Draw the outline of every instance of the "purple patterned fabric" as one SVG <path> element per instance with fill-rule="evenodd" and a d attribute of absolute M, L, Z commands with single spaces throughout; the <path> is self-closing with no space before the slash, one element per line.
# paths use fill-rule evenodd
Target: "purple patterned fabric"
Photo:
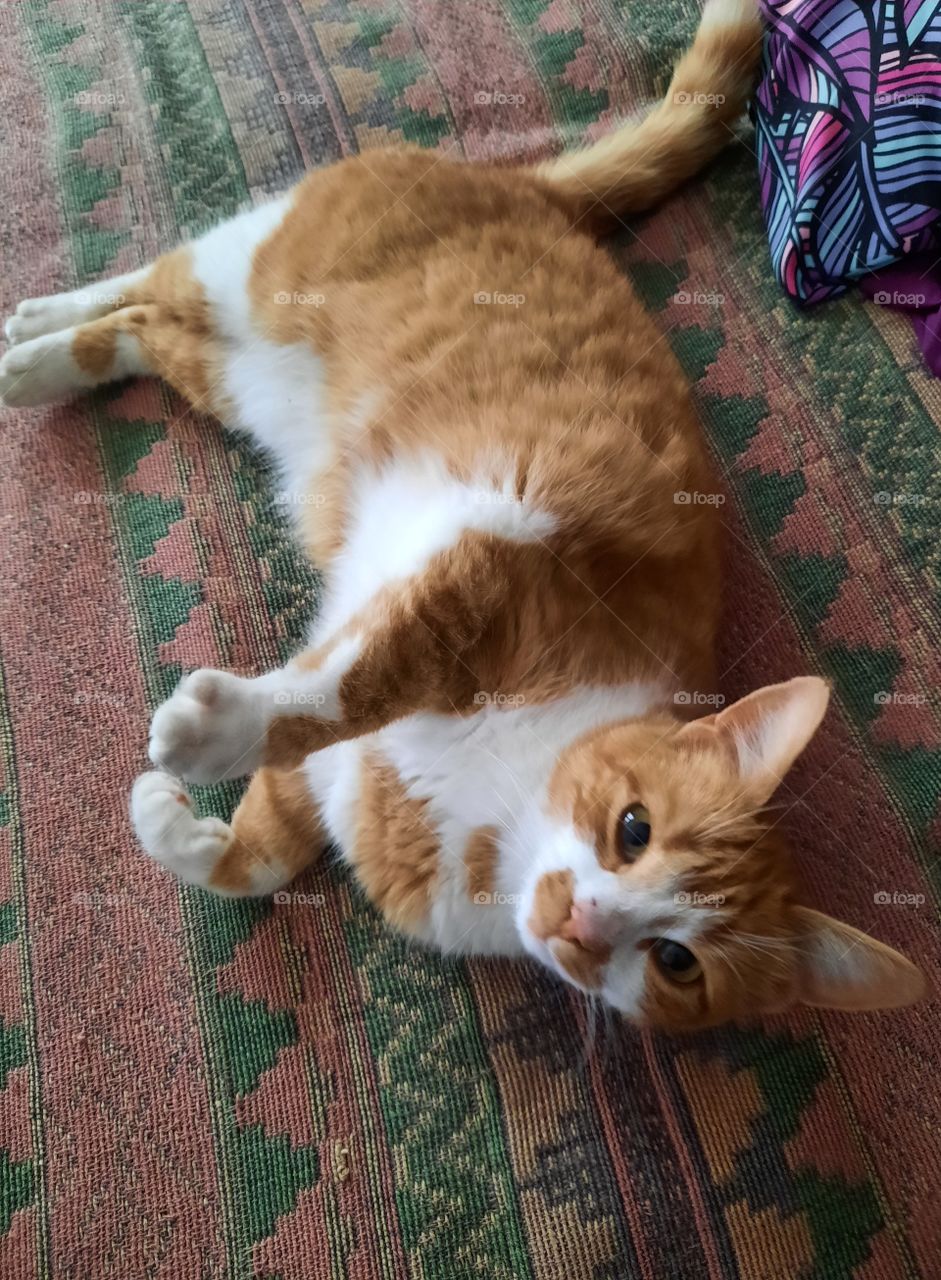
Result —
<path fill-rule="evenodd" d="M 842 292 L 851 281 L 909 255 L 941 244 L 941 3 L 895 0 L 760 0 L 768 26 L 762 80 L 753 106 L 764 212 L 775 271 L 784 289 L 800 304 L 811 304 Z"/>

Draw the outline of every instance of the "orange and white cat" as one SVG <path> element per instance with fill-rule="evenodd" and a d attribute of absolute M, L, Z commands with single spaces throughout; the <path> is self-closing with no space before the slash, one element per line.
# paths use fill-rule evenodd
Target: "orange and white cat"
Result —
<path fill-rule="evenodd" d="M 309 175 L 293 192 L 241 215 L 141 271 L 74 293 L 24 302 L 6 327 L 11 346 L 0 367 L 0 393 L 9 405 L 36 404 L 128 375 L 155 374 L 274 453 L 306 550 L 328 573 L 329 593 L 306 650 L 285 668 L 251 679 L 208 669 L 190 674 L 152 718 L 150 771 L 134 783 L 130 813 L 143 849 L 186 881 L 225 894 L 268 894 L 286 884 L 333 840 L 387 920 L 417 939 L 451 952 L 533 956 L 559 976 L 641 1022 L 681 1030 L 802 1002 L 852 1009 L 905 1004 L 922 991 L 920 972 L 892 949 L 800 903 L 788 855 L 765 805 L 826 712 L 828 686 L 811 676 L 764 688 L 722 711 L 688 723 L 682 693 L 710 690 L 719 598 L 716 505 L 675 498 L 716 488 L 685 381 L 666 344 L 595 237 L 614 214 L 649 208 L 724 145 L 751 87 L 762 33 L 753 0 L 708 0 L 696 39 L 658 109 L 589 149 L 529 169 L 463 164 L 417 149 L 367 154 Z M 254 775 L 231 824 L 196 813 L 183 783 Z"/>

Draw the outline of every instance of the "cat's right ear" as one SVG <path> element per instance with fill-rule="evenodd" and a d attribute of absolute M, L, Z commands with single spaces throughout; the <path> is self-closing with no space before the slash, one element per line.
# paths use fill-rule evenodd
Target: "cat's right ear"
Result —
<path fill-rule="evenodd" d="M 704 733 L 715 734 L 727 749 L 752 803 L 760 807 L 770 798 L 795 760 L 812 738 L 825 714 L 830 692 L 828 684 L 819 677 L 806 676 L 764 687 L 740 699 L 720 712 L 685 726 L 681 733 L 689 735 L 692 741 Z"/>

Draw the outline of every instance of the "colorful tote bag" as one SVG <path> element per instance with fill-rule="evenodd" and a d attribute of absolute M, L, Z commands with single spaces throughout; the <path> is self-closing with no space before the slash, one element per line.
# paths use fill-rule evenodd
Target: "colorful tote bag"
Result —
<path fill-rule="evenodd" d="M 842 292 L 850 282 L 902 258 L 941 245 L 941 4 L 900 0 L 760 0 L 767 30 L 761 82 L 753 104 L 763 208 L 775 271 L 785 291 L 800 304 L 814 303 Z"/>

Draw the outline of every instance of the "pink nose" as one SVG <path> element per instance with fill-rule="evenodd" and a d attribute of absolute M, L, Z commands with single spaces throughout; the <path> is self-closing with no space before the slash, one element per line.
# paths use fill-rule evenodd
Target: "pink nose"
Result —
<path fill-rule="evenodd" d="M 561 930 L 561 935 L 564 939 L 576 942 L 586 950 L 593 951 L 609 950 L 609 941 L 605 931 L 603 915 L 598 909 L 594 899 L 574 901 L 569 918 Z"/>

